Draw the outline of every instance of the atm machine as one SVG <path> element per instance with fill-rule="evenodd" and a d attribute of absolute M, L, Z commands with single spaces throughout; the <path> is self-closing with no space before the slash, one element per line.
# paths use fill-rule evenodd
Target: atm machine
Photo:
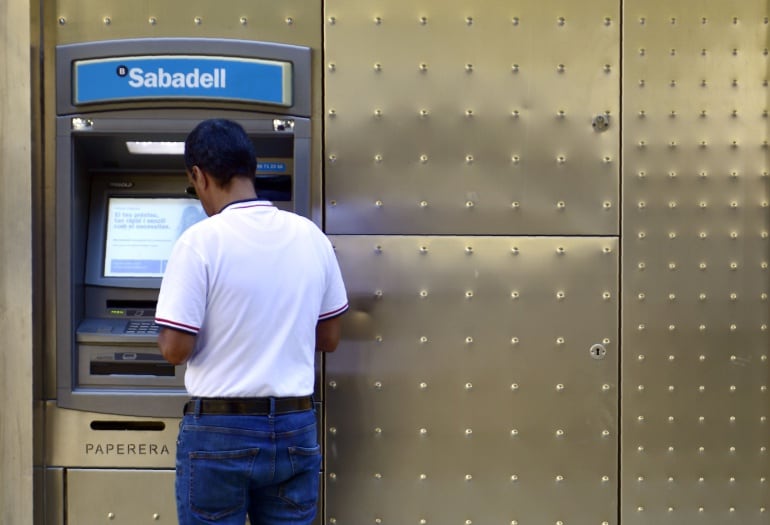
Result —
<path fill-rule="evenodd" d="M 169 39 L 97 42 L 58 46 L 57 51 L 56 245 L 57 253 L 57 406 L 100 413 L 140 416 L 179 417 L 186 397 L 183 382 L 184 366 L 172 366 L 162 359 L 156 345 L 155 306 L 165 263 L 174 241 L 186 227 L 206 216 L 197 201 L 185 193 L 187 182 L 183 160 L 183 140 L 201 119 L 223 117 L 241 122 L 254 143 L 258 154 L 255 182 L 259 196 L 295 213 L 310 216 L 310 156 L 311 146 L 310 49 L 288 45 L 214 39 Z"/>
<path fill-rule="evenodd" d="M 311 136 L 311 47 L 229 39 L 153 38 L 67 44 L 56 47 L 55 252 L 56 398 L 45 405 L 47 523 L 175 523 L 174 462 L 176 436 L 186 394 L 183 383 L 184 367 L 165 363 L 157 348 L 154 315 L 162 274 L 173 243 L 186 227 L 205 216 L 198 201 L 186 193 L 188 183 L 183 160 L 183 139 L 203 119 L 225 117 L 241 123 L 253 141 L 258 155 L 255 182 L 258 195 L 279 207 L 318 220 L 310 211 L 319 209 L 319 195 L 311 196 L 311 150 L 317 149 Z M 323 418 L 320 387 L 316 413 Z"/>

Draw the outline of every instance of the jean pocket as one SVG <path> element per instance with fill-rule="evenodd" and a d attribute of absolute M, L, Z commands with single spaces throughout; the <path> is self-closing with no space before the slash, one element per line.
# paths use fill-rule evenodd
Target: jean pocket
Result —
<path fill-rule="evenodd" d="M 204 519 L 215 520 L 240 512 L 245 512 L 249 479 L 255 459 L 259 452 L 258 448 L 227 451 L 193 451 L 188 454 L 190 483 L 189 488 L 189 504 L 192 511 Z"/>
<path fill-rule="evenodd" d="M 308 511 L 315 508 L 317 504 L 319 491 L 321 462 L 322 458 L 320 444 L 313 447 L 288 447 L 288 454 L 292 466 L 293 477 L 282 485 L 280 492 L 283 499 L 292 503 L 295 507 Z"/>

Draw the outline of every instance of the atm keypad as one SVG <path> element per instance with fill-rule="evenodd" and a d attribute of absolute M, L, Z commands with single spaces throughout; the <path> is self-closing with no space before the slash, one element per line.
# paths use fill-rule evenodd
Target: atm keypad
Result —
<path fill-rule="evenodd" d="M 125 330 L 125 334 L 153 335 L 158 334 L 158 325 L 155 324 L 154 321 L 146 320 L 130 320 Z"/>

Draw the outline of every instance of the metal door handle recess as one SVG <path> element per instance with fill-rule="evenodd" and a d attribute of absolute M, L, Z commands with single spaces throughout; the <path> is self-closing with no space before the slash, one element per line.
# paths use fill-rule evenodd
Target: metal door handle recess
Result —
<path fill-rule="evenodd" d="M 607 114 L 601 114 L 594 117 L 592 123 L 593 128 L 597 131 L 600 132 L 604 131 L 609 128 L 610 122 L 610 116 Z"/>
<path fill-rule="evenodd" d="M 600 344 L 595 344 L 590 347 L 589 352 L 594 359 L 602 359 L 607 355 L 607 351 L 604 345 Z"/>

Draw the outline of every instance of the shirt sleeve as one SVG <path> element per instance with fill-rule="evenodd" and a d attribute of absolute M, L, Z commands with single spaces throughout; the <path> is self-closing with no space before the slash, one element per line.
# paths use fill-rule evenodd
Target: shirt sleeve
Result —
<path fill-rule="evenodd" d="M 207 266 L 204 260 L 183 235 L 175 244 L 167 264 L 162 281 L 156 310 L 155 323 L 159 325 L 197 335 L 203 322 L 207 297 Z"/>
<path fill-rule="evenodd" d="M 325 320 L 333 318 L 343 314 L 349 309 L 349 305 L 345 287 L 338 262 L 330 241 L 326 238 L 327 256 L 327 272 L 326 281 L 327 285 L 321 306 L 321 311 L 319 315 L 319 320 Z"/>

